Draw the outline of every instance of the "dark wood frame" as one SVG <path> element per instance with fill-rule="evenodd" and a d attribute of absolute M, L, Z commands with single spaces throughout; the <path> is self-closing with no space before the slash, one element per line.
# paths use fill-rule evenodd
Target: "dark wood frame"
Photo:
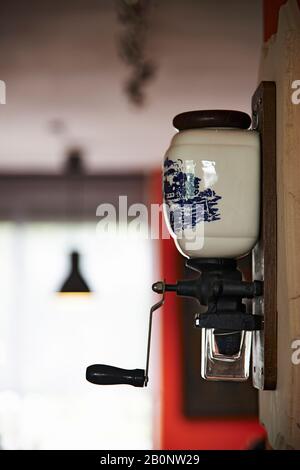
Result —
<path fill-rule="evenodd" d="M 111 173 L 84 173 L 74 174 L 65 172 L 59 173 L 4 173 L 0 174 L 0 220 L 60 221 L 71 220 L 96 220 L 96 210 L 99 204 L 108 203 L 118 207 L 118 201 L 119 195 L 126 195 L 128 199 L 128 206 L 134 203 L 147 203 L 147 175 L 141 172 L 123 174 Z"/>

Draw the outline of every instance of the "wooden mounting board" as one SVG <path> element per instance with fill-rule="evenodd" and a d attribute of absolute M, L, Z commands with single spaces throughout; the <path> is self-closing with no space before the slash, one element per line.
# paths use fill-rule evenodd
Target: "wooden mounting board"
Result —
<path fill-rule="evenodd" d="M 276 185 L 276 87 L 275 82 L 263 81 L 259 86 L 252 97 L 252 109 L 253 129 L 260 133 L 261 141 L 261 226 L 260 239 L 253 251 L 253 280 L 264 280 L 264 296 L 257 298 L 253 301 L 253 313 L 264 315 L 264 329 L 253 334 L 252 366 L 253 370 L 253 385 L 260 390 L 272 390 L 276 389 L 277 373 L 277 292 L 276 288 L 277 280 L 277 208 Z"/>

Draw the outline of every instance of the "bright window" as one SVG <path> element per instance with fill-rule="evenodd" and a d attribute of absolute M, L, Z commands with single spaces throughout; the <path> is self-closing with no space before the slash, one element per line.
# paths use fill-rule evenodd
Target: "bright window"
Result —
<path fill-rule="evenodd" d="M 125 234 L 125 227 L 119 226 L 119 234 L 107 236 L 96 232 L 94 223 L 67 224 L 61 223 L 0 223 L 0 284 L 1 288 L 0 333 L 0 447 L 8 449 L 114 449 L 151 448 L 151 392 L 147 389 L 142 389 L 126 386 L 111 386 L 103 387 L 90 384 L 85 379 L 85 368 L 94 363 L 105 363 L 127 368 L 144 367 L 149 309 L 151 302 L 152 259 L 150 242 L 139 236 Z M 90 298 L 59 297 L 55 292 L 60 286 L 68 272 L 69 254 L 74 248 L 81 253 L 81 270 L 94 292 Z"/>

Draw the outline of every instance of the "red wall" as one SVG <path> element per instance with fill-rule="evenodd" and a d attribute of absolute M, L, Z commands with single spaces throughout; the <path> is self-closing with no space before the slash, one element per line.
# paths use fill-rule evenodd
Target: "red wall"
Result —
<path fill-rule="evenodd" d="M 277 30 L 278 19 L 279 11 L 280 7 L 288 1 L 286 0 L 264 0 L 264 40 L 267 41 Z M 300 0 L 297 1 L 300 7 Z"/>

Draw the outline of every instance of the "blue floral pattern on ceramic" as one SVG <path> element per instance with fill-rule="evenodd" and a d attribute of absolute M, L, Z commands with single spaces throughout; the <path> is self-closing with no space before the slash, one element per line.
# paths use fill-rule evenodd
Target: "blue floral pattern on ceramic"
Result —
<path fill-rule="evenodd" d="M 163 188 L 165 201 L 169 208 L 169 213 L 170 223 L 173 231 L 177 233 L 187 228 L 195 228 L 199 222 L 213 222 L 221 219 L 218 202 L 222 197 L 216 194 L 213 189 L 207 188 L 201 191 L 200 187 L 201 179 L 195 175 L 194 171 L 188 171 L 188 166 L 181 159 L 173 160 L 167 158 L 164 163 L 164 173 Z"/>

